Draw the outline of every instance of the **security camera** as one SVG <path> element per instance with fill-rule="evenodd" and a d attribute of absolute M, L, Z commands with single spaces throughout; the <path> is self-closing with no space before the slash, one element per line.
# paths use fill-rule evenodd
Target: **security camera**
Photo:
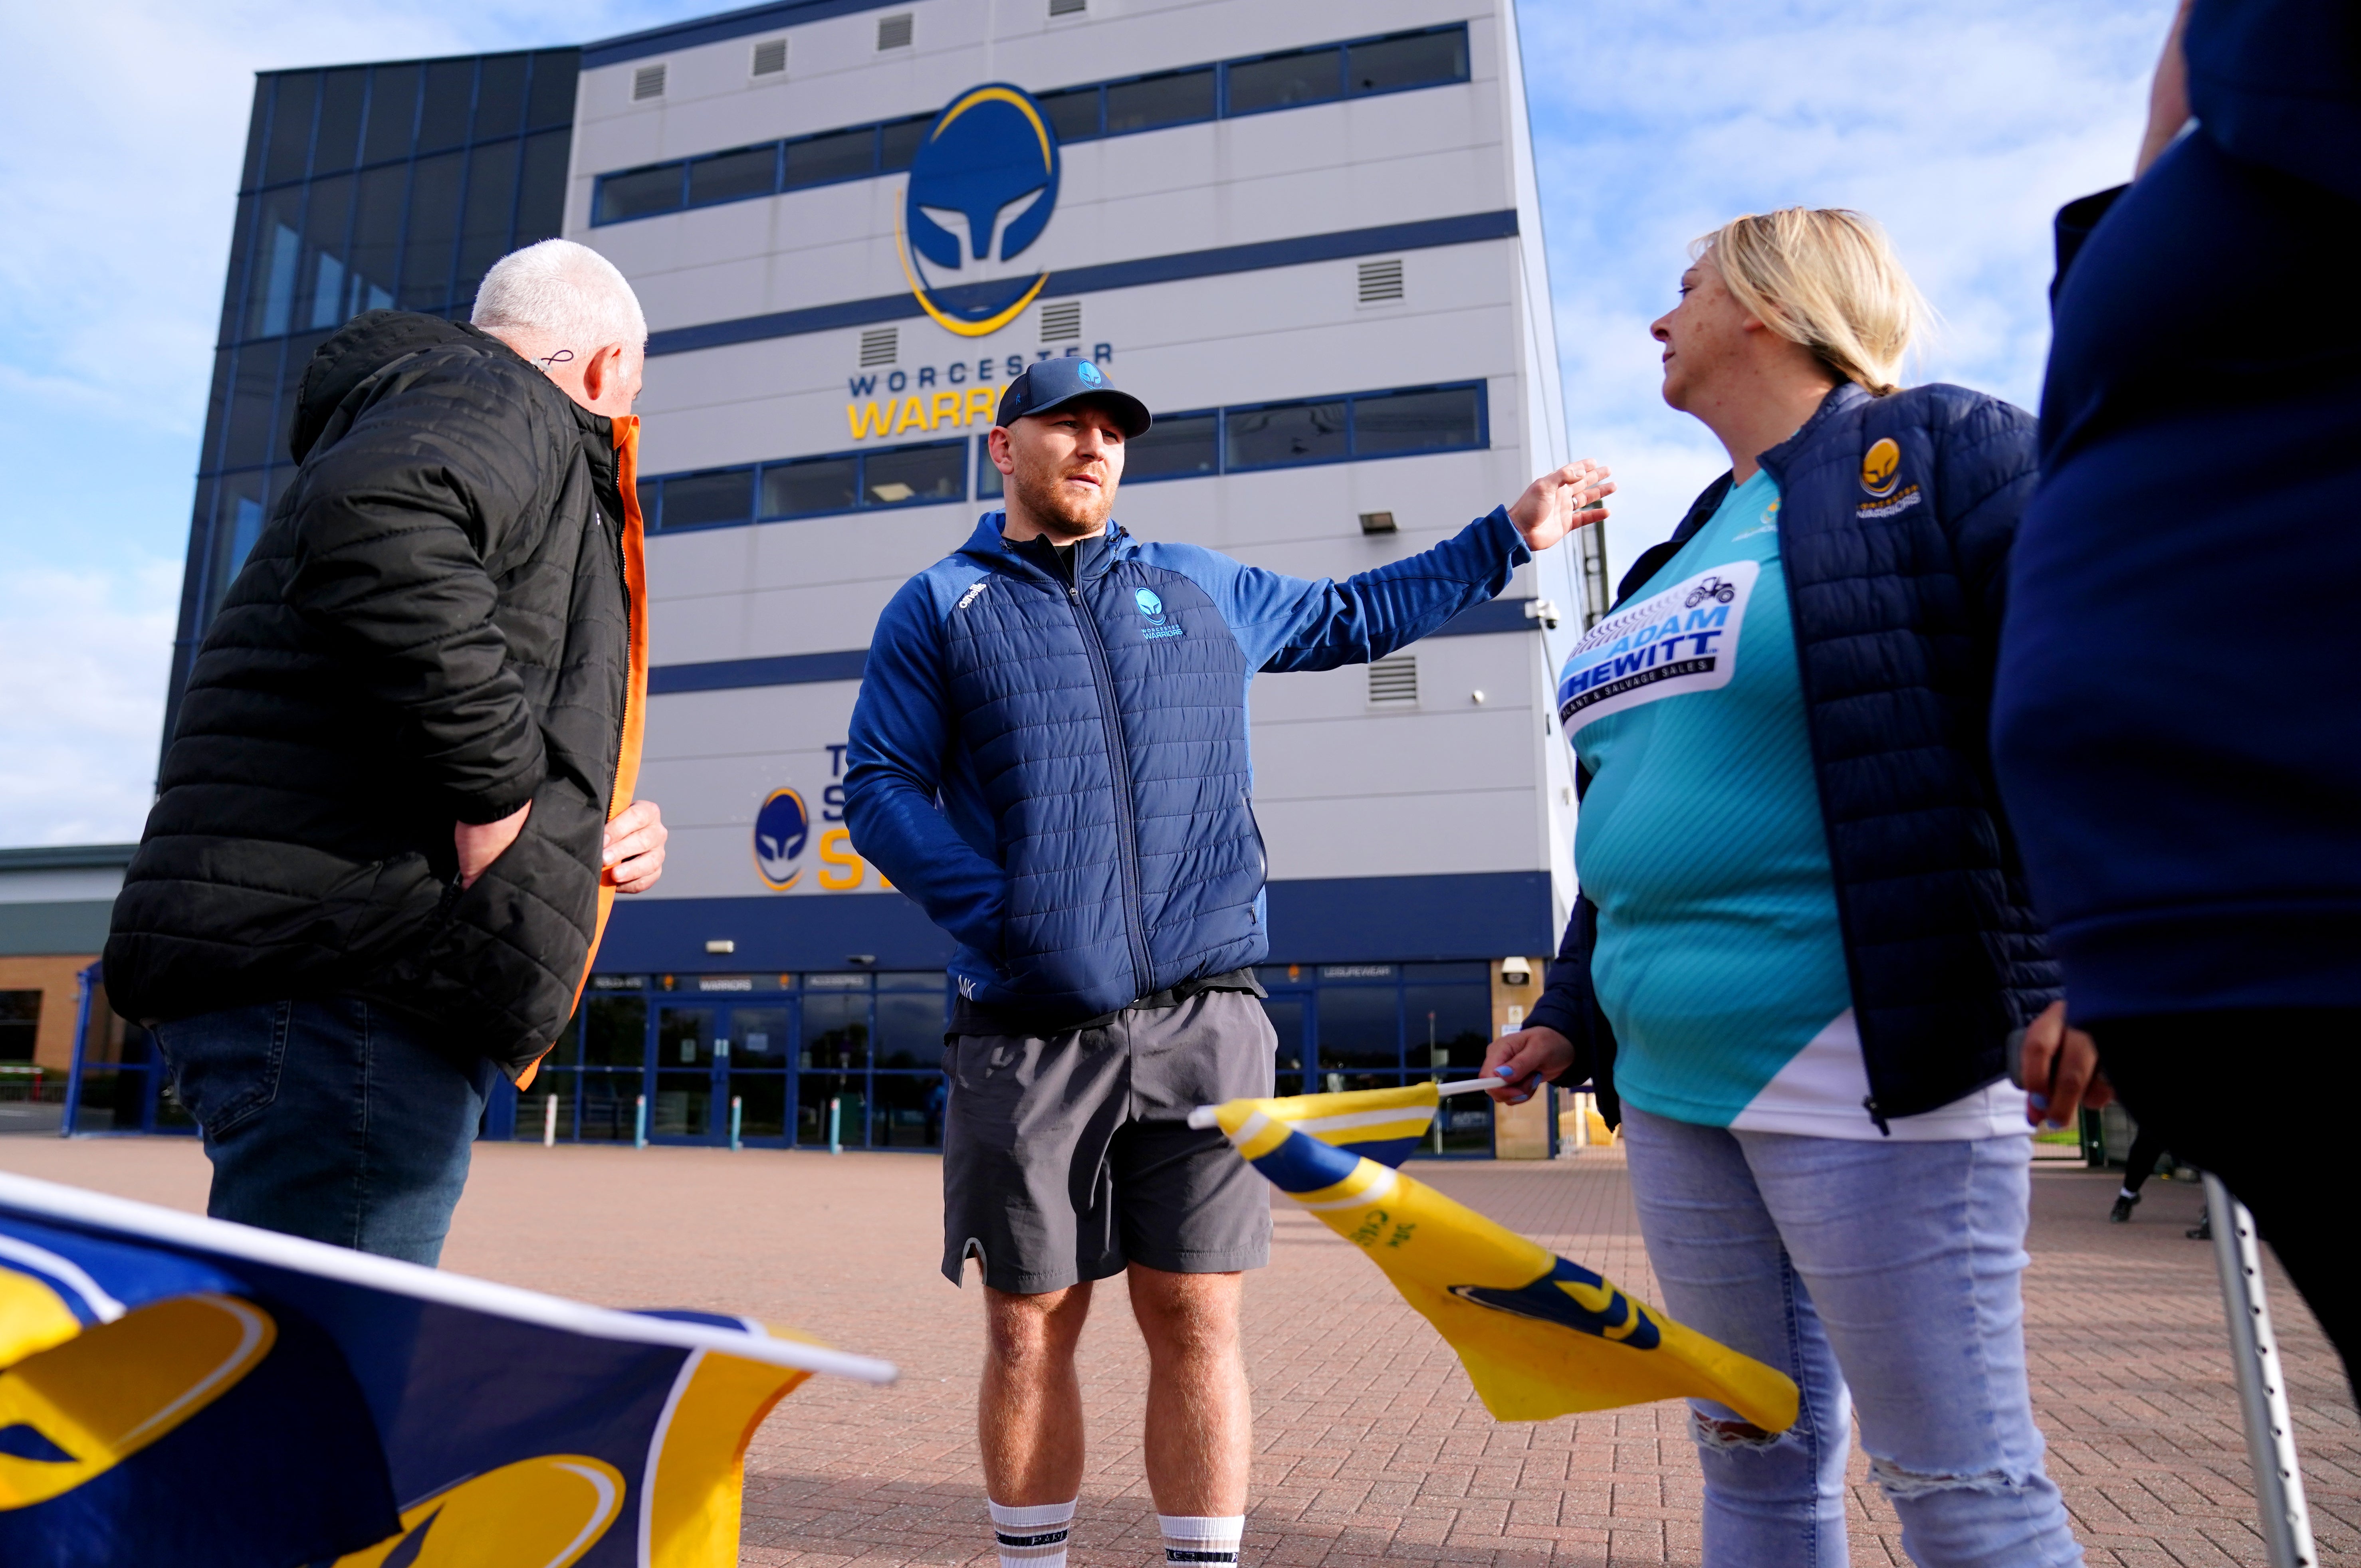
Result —
<path fill-rule="evenodd" d="M 1532 982 L 1532 970 L 1528 960 L 1521 957 L 1511 957 L 1502 959 L 1499 968 L 1501 981 L 1504 984 L 1513 987 L 1522 987 Z"/>

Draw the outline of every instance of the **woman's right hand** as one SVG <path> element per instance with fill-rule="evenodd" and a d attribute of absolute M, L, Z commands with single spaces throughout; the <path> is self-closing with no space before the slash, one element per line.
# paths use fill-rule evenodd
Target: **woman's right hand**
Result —
<path fill-rule="evenodd" d="M 1482 1070 L 1486 1077 L 1500 1079 L 1487 1091 L 1494 1101 L 1510 1104 L 1523 1103 L 1545 1082 L 1558 1078 L 1572 1068 L 1575 1053 L 1572 1042 L 1560 1033 L 1545 1027 L 1533 1027 L 1496 1038 L 1488 1045 Z"/>

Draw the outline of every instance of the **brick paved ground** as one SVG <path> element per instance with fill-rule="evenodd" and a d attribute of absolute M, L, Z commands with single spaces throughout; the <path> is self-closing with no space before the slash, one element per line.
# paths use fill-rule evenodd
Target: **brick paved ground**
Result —
<path fill-rule="evenodd" d="M 756 1439 L 749 1467 L 744 1563 L 812 1568 L 989 1563 L 971 1423 L 979 1335 L 977 1293 L 952 1289 L 936 1272 L 939 1164 L 928 1157 L 496 1146 L 482 1150 L 445 1261 L 463 1271 L 616 1305 L 684 1305 L 749 1312 L 899 1361 L 905 1378 L 890 1390 L 814 1382 L 784 1404 Z M 1697 1561 L 1697 1483 L 1678 1407 L 1667 1405 L 1528 1427 L 1496 1424 L 1480 1409 L 1447 1351 L 1348 1245 L 1282 1205 L 1273 1264 L 1247 1290 L 1258 1453 L 1248 1562 L 1280 1568 L 1523 1568 Z M 2193 1188 L 2156 1182 L 2135 1225 L 2105 1225 L 2111 1179 L 2053 1168 L 2037 1176 L 2028 1313 L 2037 1399 L 2058 1475 L 2092 1562 L 2126 1566 L 2260 1563 L 2209 1249 L 2180 1235 L 2199 1207 Z M 1619 1157 L 1599 1150 L 1554 1165 L 1419 1165 L 1422 1179 L 1647 1296 L 1653 1292 Z M 1155 1560 L 1156 1537 L 1137 1442 L 1144 1363 L 1113 1281 L 1082 1351 L 1096 1449 L 1078 1519 L 1076 1568 L 1140 1568 Z M 2333 1356 L 2290 1288 L 2272 1277 L 2319 1541 L 2325 1561 L 2361 1560 L 2361 1434 Z M 191 1209 L 201 1208 L 205 1168 L 193 1144 L 167 1139 L 80 1142 L 0 1138 L 0 1168 Z M 1854 1563 L 1902 1563 L 1898 1527 L 1854 1456 Z"/>

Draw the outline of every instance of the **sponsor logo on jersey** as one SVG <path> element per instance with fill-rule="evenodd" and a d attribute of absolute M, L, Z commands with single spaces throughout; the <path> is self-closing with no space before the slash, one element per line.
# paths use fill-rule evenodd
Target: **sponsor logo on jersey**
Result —
<path fill-rule="evenodd" d="M 1891 438 L 1881 438 L 1871 445 L 1863 456 L 1861 476 L 1861 487 L 1871 497 L 1883 499 L 1894 493 L 1898 478 L 1900 454 L 1897 443 Z"/>

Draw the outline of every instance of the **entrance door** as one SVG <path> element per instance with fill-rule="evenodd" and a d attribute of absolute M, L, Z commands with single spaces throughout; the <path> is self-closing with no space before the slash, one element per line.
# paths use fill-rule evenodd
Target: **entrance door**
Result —
<path fill-rule="evenodd" d="M 790 1090 L 790 1051 L 794 1042 L 793 1005 L 783 1000 L 775 1004 L 731 1006 L 723 1026 L 728 1032 L 718 1040 L 715 1075 L 719 1096 L 715 1142 L 728 1143 L 730 1101 L 739 1102 L 741 1136 L 744 1144 L 777 1146 L 786 1142 L 792 1111 Z"/>
<path fill-rule="evenodd" d="M 726 1115 L 717 1120 L 716 1104 L 726 1087 L 728 1009 L 708 1005 L 659 1005 L 654 1060 L 650 1077 L 647 1131 L 650 1142 L 713 1143 L 718 1132 L 726 1137 Z"/>
<path fill-rule="evenodd" d="M 1319 1086 L 1312 1081 L 1313 1004 L 1312 989 L 1271 989 L 1262 1003 L 1277 1035 L 1275 1093 L 1285 1097 L 1316 1091 Z"/>

